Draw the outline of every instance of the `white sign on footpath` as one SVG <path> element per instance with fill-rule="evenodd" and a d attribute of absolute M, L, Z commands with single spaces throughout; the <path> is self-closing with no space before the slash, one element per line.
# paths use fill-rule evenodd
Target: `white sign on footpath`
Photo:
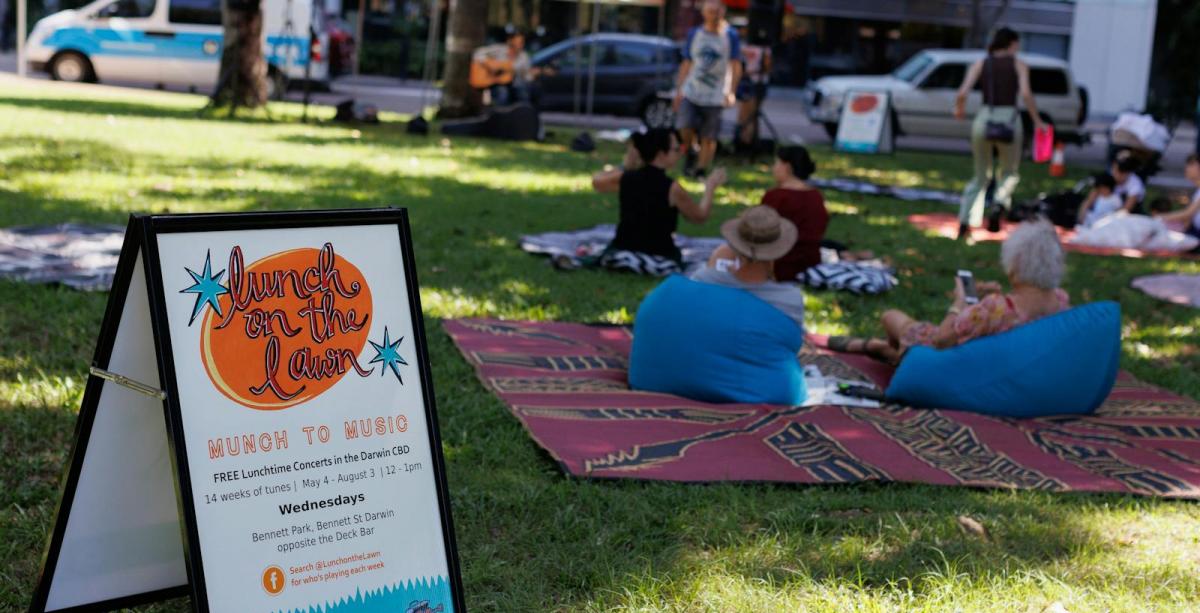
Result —
<path fill-rule="evenodd" d="M 890 108 L 890 95 L 886 92 L 871 92 L 853 91 L 847 93 L 841 110 L 835 142 L 835 148 L 840 151 L 863 153 L 892 153 L 892 132 L 895 128 L 892 124 Z"/>
<path fill-rule="evenodd" d="M 372 210 L 236 215 L 152 216 L 132 219 L 83 405 L 62 500 L 31 611 L 106 610 L 188 593 L 196 611 L 319 613 L 378 611 L 450 613 L 464 608 L 406 213 L 397 209 Z"/>

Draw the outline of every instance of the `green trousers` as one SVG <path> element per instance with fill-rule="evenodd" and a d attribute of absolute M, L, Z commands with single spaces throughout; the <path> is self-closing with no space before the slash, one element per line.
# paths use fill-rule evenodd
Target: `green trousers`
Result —
<path fill-rule="evenodd" d="M 1011 198 L 1019 182 L 1019 169 L 1023 147 L 1023 133 L 1021 122 L 1017 121 L 1017 111 L 1015 107 L 984 107 L 980 109 L 972 123 L 971 142 L 974 164 L 974 176 L 964 190 L 961 201 L 959 219 L 961 223 L 977 226 L 982 224 L 987 186 L 995 170 L 996 174 L 996 186 L 993 199 L 994 203 L 1007 209 L 1011 207 Z M 990 121 L 1005 122 L 1014 127 L 1013 143 L 998 143 L 986 140 L 986 124 Z M 999 169 L 995 168 L 998 157 Z"/>

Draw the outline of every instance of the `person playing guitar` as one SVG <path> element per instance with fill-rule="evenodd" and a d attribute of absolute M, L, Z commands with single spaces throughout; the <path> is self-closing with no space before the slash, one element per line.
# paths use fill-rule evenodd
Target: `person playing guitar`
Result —
<path fill-rule="evenodd" d="M 532 66 L 529 54 L 524 50 L 525 36 L 519 29 L 509 28 L 506 43 L 482 46 L 473 53 L 470 77 L 471 86 L 478 89 L 486 89 L 490 91 L 492 104 L 496 106 L 504 106 L 517 103 L 526 103 L 536 105 L 536 95 L 533 88 L 535 79 L 546 71 Z"/>

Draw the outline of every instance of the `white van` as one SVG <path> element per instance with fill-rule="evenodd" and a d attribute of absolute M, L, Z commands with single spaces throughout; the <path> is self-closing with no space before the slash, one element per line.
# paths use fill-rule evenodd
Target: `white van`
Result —
<path fill-rule="evenodd" d="M 968 139 L 972 122 L 954 119 L 954 102 L 957 90 L 972 63 L 984 57 L 983 50 L 930 49 L 919 52 L 889 75 L 835 76 L 823 78 L 808 86 L 805 101 L 810 121 L 824 125 L 831 139 L 835 138 L 843 99 L 849 91 L 886 91 L 891 95 L 896 132 L 901 134 Z M 1021 54 L 1021 59 L 1030 67 L 1030 84 L 1041 118 L 1054 126 L 1056 139 L 1076 143 L 1088 142 L 1085 127 L 1088 111 L 1087 90 L 1075 83 L 1069 64 L 1064 60 L 1036 54 Z M 967 100 L 968 117 L 973 115 L 983 102 L 979 82 Z M 1023 116 L 1026 134 L 1030 133 L 1028 117 Z"/>
<path fill-rule="evenodd" d="M 82 8 L 57 12 L 38 21 L 28 40 L 27 55 L 31 70 L 48 72 L 55 80 L 83 82 L 125 81 L 188 87 L 209 91 L 216 85 L 223 38 L 221 0 L 97 0 Z M 269 86 L 273 98 L 282 96 L 288 79 L 305 79 L 306 63 L 312 62 L 308 78 L 321 83 L 329 80 L 328 61 L 323 50 L 328 48 L 328 34 L 318 25 L 310 40 L 309 27 L 313 14 L 312 0 L 263 0 L 264 26 L 263 54 L 268 64 Z"/>

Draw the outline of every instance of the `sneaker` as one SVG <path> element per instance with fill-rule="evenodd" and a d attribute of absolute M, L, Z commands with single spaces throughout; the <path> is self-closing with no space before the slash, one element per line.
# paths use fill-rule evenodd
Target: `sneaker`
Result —
<path fill-rule="evenodd" d="M 970 237 L 971 233 L 971 229 L 969 225 L 965 223 L 960 223 L 956 240 L 961 241 L 966 239 Z"/>

